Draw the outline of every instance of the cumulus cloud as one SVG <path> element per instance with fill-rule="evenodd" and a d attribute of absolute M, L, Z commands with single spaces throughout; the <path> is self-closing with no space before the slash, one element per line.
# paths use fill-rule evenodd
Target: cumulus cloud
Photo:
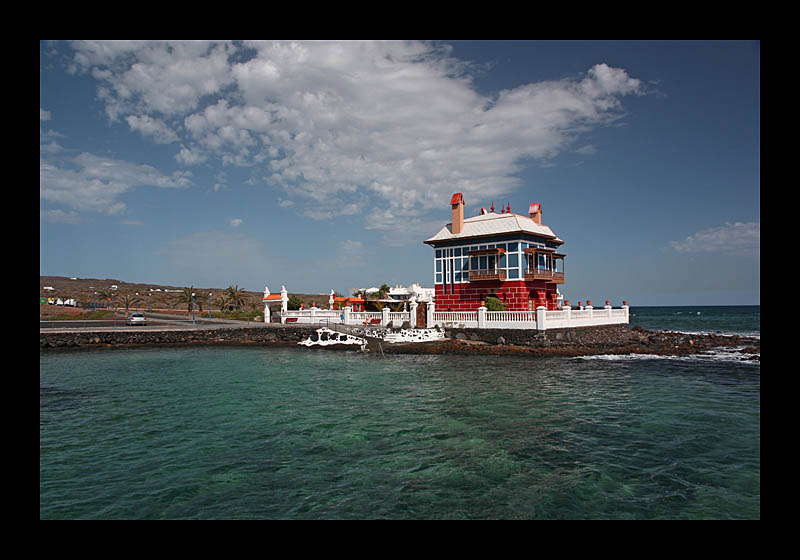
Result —
<path fill-rule="evenodd" d="M 712 253 L 735 254 L 752 254 L 760 250 L 760 222 L 734 222 L 702 230 L 679 241 L 670 241 L 670 247 L 678 253 Z"/>
<path fill-rule="evenodd" d="M 94 76 L 109 119 L 122 121 L 157 142 L 180 144 L 174 159 L 187 166 L 216 160 L 226 165 L 249 166 L 259 171 L 267 184 L 298 204 L 298 213 L 314 218 L 349 215 L 368 207 L 373 228 L 379 229 L 420 217 L 428 208 L 440 208 L 452 192 L 461 191 L 470 199 L 485 199 L 510 193 L 519 186 L 518 171 L 533 161 L 545 166 L 591 128 L 607 125 L 621 116 L 621 97 L 644 92 L 642 84 L 623 70 L 600 62 L 575 78 L 527 84 L 490 95 L 479 94 L 472 85 L 468 64 L 451 57 L 448 48 L 419 42 L 137 42 L 82 41 L 73 43 L 72 70 Z M 322 214 L 315 209 L 323 200 L 332 211 Z M 373 209 L 382 214 L 380 221 L 373 217 Z"/>
<path fill-rule="evenodd" d="M 178 140 L 177 134 L 167 127 L 167 125 L 160 119 L 155 119 L 146 115 L 143 116 L 129 115 L 126 120 L 131 129 L 136 130 L 146 136 L 152 137 L 155 142 L 161 144 L 167 144 Z"/>

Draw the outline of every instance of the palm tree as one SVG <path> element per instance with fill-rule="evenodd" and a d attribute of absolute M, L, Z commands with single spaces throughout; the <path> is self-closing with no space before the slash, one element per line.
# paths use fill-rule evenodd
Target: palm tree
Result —
<path fill-rule="evenodd" d="M 238 287 L 238 284 L 229 286 L 226 290 L 226 293 L 231 303 L 235 309 L 241 309 L 245 307 L 245 297 L 246 295 L 244 291 Z"/>
<path fill-rule="evenodd" d="M 124 305 L 126 314 L 128 313 L 130 306 L 134 303 L 135 299 L 134 295 L 128 294 L 121 294 L 119 297 L 120 306 Z"/>
<path fill-rule="evenodd" d="M 192 312 L 193 297 L 192 295 L 195 291 L 193 285 L 189 288 L 183 288 L 181 292 L 176 296 L 176 302 L 182 304 L 186 304 L 187 308 L 187 312 Z"/>
<path fill-rule="evenodd" d="M 226 297 L 225 293 L 222 293 L 217 296 L 216 300 L 215 300 L 219 307 L 221 312 L 225 312 L 227 307 L 229 304 L 228 298 Z"/>
<path fill-rule="evenodd" d="M 106 302 L 106 308 L 110 308 L 111 304 L 113 301 L 114 293 L 110 290 L 100 291 L 97 296 L 99 300 Z"/>

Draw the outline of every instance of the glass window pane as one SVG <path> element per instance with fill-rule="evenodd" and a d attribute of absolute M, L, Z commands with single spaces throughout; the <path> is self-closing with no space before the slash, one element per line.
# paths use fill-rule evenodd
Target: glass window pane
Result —
<path fill-rule="evenodd" d="M 508 270 L 507 277 L 511 279 L 514 279 L 519 278 L 519 272 L 517 268 L 513 268 Z"/>
<path fill-rule="evenodd" d="M 488 268 L 487 265 L 487 257 L 485 256 L 481 256 L 480 259 L 480 264 L 479 268 L 482 270 L 486 270 Z"/>
<path fill-rule="evenodd" d="M 442 262 L 441 260 L 437 260 L 436 263 L 436 272 L 439 273 L 442 271 Z"/>
<path fill-rule="evenodd" d="M 513 243 L 508 243 L 508 247 L 507 251 L 510 252 L 516 252 L 517 250 L 517 243 L 515 242 Z"/>
<path fill-rule="evenodd" d="M 510 254 L 508 259 L 509 261 L 509 265 L 508 263 L 509 268 L 517 268 L 519 263 L 518 258 L 518 254 Z"/>

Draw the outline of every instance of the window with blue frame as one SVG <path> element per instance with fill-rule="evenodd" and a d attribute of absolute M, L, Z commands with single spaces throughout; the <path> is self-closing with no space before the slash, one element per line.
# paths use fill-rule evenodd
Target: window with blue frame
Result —
<path fill-rule="evenodd" d="M 523 253 L 528 246 L 534 247 L 539 245 L 520 240 L 514 241 L 465 246 L 441 248 L 435 249 L 434 281 L 438 284 L 445 283 L 455 284 L 469 281 L 468 271 L 495 270 L 496 265 L 498 269 L 506 271 L 506 279 L 515 279 L 522 278 L 529 259 L 534 259 L 533 255 Z M 492 255 L 468 256 L 468 251 L 496 248 L 504 249 L 504 253 L 498 256 Z M 536 260 L 532 260 L 531 264 L 542 267 L 546 261 L 539 261 L 537 256 Z"/>

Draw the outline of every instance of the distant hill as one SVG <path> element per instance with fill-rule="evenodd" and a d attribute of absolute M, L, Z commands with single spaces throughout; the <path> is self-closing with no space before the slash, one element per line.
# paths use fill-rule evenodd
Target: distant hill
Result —
<path fill-rule="evenodd" d="M 79 301 L 79 306 L 90 307 L 95 300 L 95 292 L 112 291 L 116 294 L 134 295 L 139 292 L 139 309 L 148 306 L 148 296 L 151 308 L 166 309 L 174 308 L 178 293 L 191 286 L 178 286 L 149 283 L 133 283 L 111 278 L 100 279 L 96 278 L 72 278 L 60 276 L 40 276 L 40 297 L 51 297 L 65 299 L 71 298 Z M 207 309 L 208 293 L 212 293 L 212 309 L 216 308 L 215 299 L 228 288 L 224 287 L 194 287 L 197 300 L 202 298 L 203 308 Z M 289 294 L 297 296 L 309 308 L 312 302 L 316 302 L 318 307 L 327 308 L 329 294 Z M 261 306 L 263 292 L 245 291 L 245 296 L 249 303 Z M 281 289 L 278 285 L 272 293 L 276 293 Z M 46 286 L 54 290 L 45 290 Z"/>

